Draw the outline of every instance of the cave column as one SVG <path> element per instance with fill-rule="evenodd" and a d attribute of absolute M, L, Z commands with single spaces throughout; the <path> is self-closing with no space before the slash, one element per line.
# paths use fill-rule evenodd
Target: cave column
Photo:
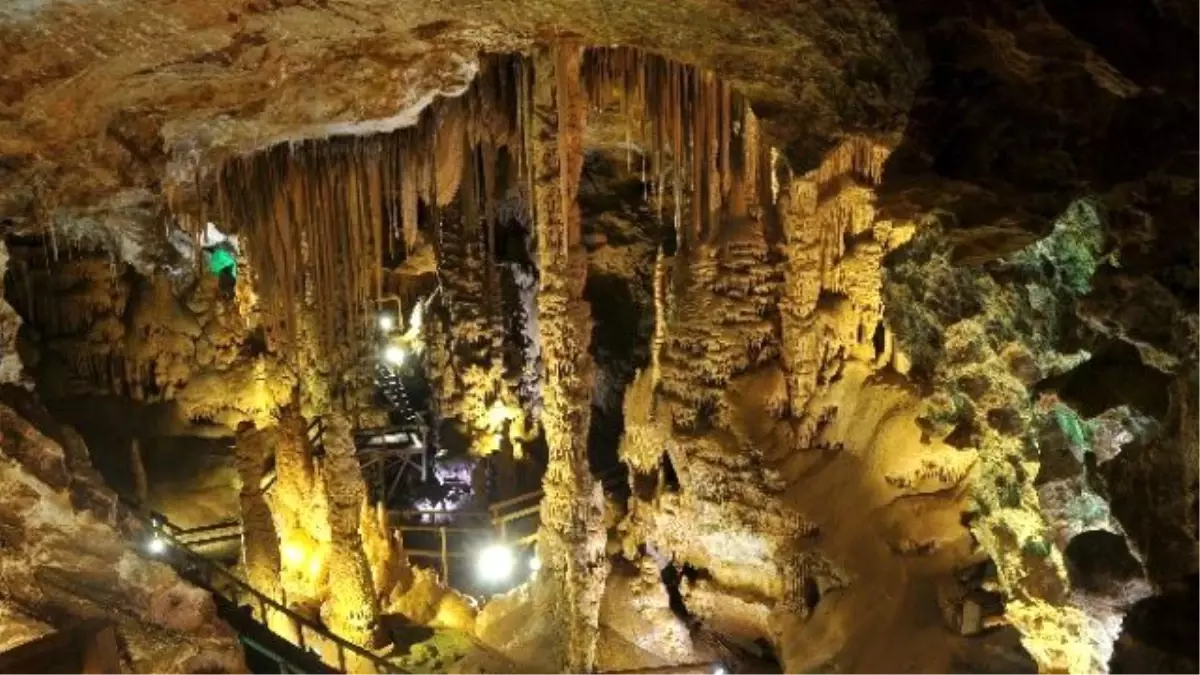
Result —
<path fill-rule="evenodd" d="M 335 413 L 325 416 L 326 428 L 324 435 L 323 487 L 327 504 L 331 547 L 328 560 L 329 597 L 322 609 L 322 618 L 335 634 L 365 647 L 373 647 L 378 626 L 379 609 L 370 566 L 359 529 L 363 506 L 366 502 L 366 494 L 357 458 L 350 424 L 342 414 Z"/>
<path fill-rule="evenodd" d="M 242 563 L 246 580 L 250 586 L 270 597 L 280 600 L 280 556 L 279 541 L 272 513 L 267 503 L 262 486 L 273 447 L 271 431 L 248 429 L 239 431 L 236 438 L 235 461 L 240 483 L 239 499 L 242 524 Z M 267 619 L 267 623 L 277 633 L 289 635 L 293 630 L 287 621 L 273 613 Z"/>
<path fill-rule="evenodd" d="M 290 409 L 269 432 L 276 459 L 276 480 L 269 499 L 280 542 L 280 578 L 281 592 L 288 606 L 294 608 L 316 600 L 321 595 L 319 573 L 324 553 L 312 516 L 315 475 L 313 460 L 306 441 L 304 420 L 294 411 Z"/>
<path fill-rule="evenodd" d="M 144 508 L 147 506 L 148 494 L 148 479 L 144 463 L 140 440 L 136 437 L 131 440 L 130 451 L 130 457 L 131 471 L 133 479 L 134 495 L 139 505 Z"/>
<path fill-rule="evenodd" d="M 550 455 L 544 480 L 538 548 L 542 566 L 538 579 L 547 610 L 555 612 L 559 628 L 566 631 L 562 665 L 567 672 L 590 672 L 594 667 L 600 603 L 608 570 L 605 554 L 604 501 L 601 487 L 589 472 L 587 446 L 594 368 L 589 352 L 592 329 L 590 306 L 583 299 L 588 259 L 581 242 L 581 216 L 576 199 L 582 169 L 586 103 L 580 72 L 582 51 L 577 45 L 567 44 L 538 54 L 535 69 L 532 145 L 533 195 L 538 242 L 539 288 L 539 334 L 545 368 L 543 425 Z"/>

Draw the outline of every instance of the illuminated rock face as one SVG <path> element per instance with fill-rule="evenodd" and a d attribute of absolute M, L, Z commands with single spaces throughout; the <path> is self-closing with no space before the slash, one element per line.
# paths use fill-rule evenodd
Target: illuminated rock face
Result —
<path fill-rule="evenodd" d="M 592 329 L 590 308 L 583 298 L 587 267 L 577 196 L 583 157 L 582 143 L 586 116 L 585 94 L 580 77 L 580 47 L 568 44 L 538 56 L 533 97 L 534 128 L 532 137 L 533 209 L 538 238 L 539 292 L 539 336 L 544 367 L 542 423 L 549 451 L 537 551 L 542 563 L 537 590 L 547 600 L 539 606 L 559 617 L 562 668 L 571 672 L 588 672 L 594 667 L 598 619 L 608 565 L 605 555 L 604 504 L 600 484 L 591 477 L 587 448 L 593 368 L 588 348 Z"/>
<path fill-rule="evenodd" d="M 28 369 L 45 397 L 58 398 L 86 395 L 114 395 L 138 404 L 172 406 L 171 413 L 155 424 L 158 434 L 228 433 L 244 420 L 265 423 L 290 397 L 297 376 L 275 354 L 254 353 L 253 336 L 258 326 L 251 301 L 223 302 L 219 297 L 215 278 L 205 275 L 179 285 L 167 274 L 145 276 L 105 252 L 85 247 L 55 260 L 47 246 L 23 246 L 13 261 L 9 298 L 39 339 L 28 347 L 35 357 Z"/>
<path fill-rule="evenodd" d="M 47 436 L 7 405 L 0 405 L 0 481 L 5 545 L 0 553 L 0 605 L 3 609 L 6 648 L 82 620 L 99 619 L 113 622 L 122 645 L 122 666 L 133 672 L 247 672 L 237 640 L 230 629 L 217 618 L 211 595 L 182 581 L 167 565 L 141 558 L 133 547 L 138 544 L 118 531 L 123 525 L 115 510 L 116 498 L 90 471 L 86 448 L 69 429 L 46 430 L 63 438 L 63 444 Z"/>
<path fill-rule="evenodd" d="M 1042 670 L 1087 671 L 1167 653 L 1148 637 L 1165 624 L 1161 601 L 1187 593 L 1196 571 L 1195 178 L 1186 150 L 1195 147 L 1195 7 L 1174 0 L 1113 3 L 935 3 L 621 2 L 327 3 L 251 2 L 232 9 L 182 1 L 146 9 L 133 0 L 27 3 L 0 10 L 0 60 L 11 68 L 0 88 L 0 222 L 14 237 L 7 293 L 43 359 L 25 366 L 49 397 L 76 386 L 142 401 L 174 402 L 176 429 L 197 432 L 190 418 L 270 427 L 298 390 L 304 414 L 328 412 L 368 318 L 375 256 L 392 247 L 441 277 L 443 304 L 427 335 L 443 415 L 468 427 L 476 455 L 536 434 L 539 387 L 549 453 L 544 538 L 546 572 L 528 595 L 533 620 L 481 624 L 546 636 L 549 668 L 603 666 L 630 634 L 622 607 L 640 606 L 656 619 L 644 646 L 659 659 L 709 658 L 698 638 L 688 647 L 654 591 L 602 573 L 617 549 L 640 569 L 655 559 L 687 566 L 672 595 L 706 631 L 768 642 L 788 669 L 965 670 L 999 656 L 1017 634 Z M 626 392 L 620 456 L 633 473 L 631 502 L 605 506 L 586 466 L 593 366 L 589 347 L 605 296 L 582 297 L 591 257 L 571 206 L 578 190 L 583 100 L 623 121 L 595 130 L 650 166 L 647 204 L 674 232 L 675 249 L 640 263 L 654 298 L 650 364 Z M 322 594 L 329 548 L 354 537 L 348 498 L 335 508 L 326 492 L 353 493 L 346 461 L 336 476 L 318 475 L 294 420 L 282 422 L 278 496 L 270 497 L 283 585 L 298 598 Z M 540 269 L 523 286 L 546 375 L 531 356 L 517 369 L 498 366 L 509 339 L 498 327 L 490 234 L 499 165 L 526 161 Z M 207 214 L 243 222 L 252 262 L 235 307 L 221 311 L 212 282 L 183 291 L 159 240 L 166 211 L 193 227 Z M 701 66 L 693 69 L 628 49 L 586 54 L 580 87 L 543 57 L 537 84 L 487 71 L 476 50 L 508 52 L 565 31 L 593 44 L 633 44 Z M 369 508 L 353 511 L 365 551 L 337 563 L 355 571 L 348 597 L 428 610 L 436 601 L 384 590 L 399 573 Z M 1079 197 L 1093 199 L 1103 227 L 1096 240 L 1062 244 L 1050 231 L 1076 218 Z M 518 119 L 477 113 L 525 87 Z M 253 491 L 243 494 L 245 518 L 269 539 Z M 14 378 L 9 320 L 1 331 L 3 379 Z M 265 541 L 245 553 L 270 576 L 275 555 Z M 354 629 L 370 624 L 347 605 L 330 614 Z M 51 267 L 18 250 L 39 236 Z M 367 135 L 404 126 L 410 146 Z M 503 95 L 478 96 L 474 74 Z M 80 240 L 98 255 L 69 255 Z M 365 590 L 362 556 L 376 588 Z"/>
<path fill-rule="evenodd" d="M 330 547 L 328 567 L 329 599 L 322 605 L 322 619 L 337 634 L 364 646 L 375 646 L 379 609 L 370 567 L 359 531 L 361 510 L 367 499 L 348 421 L 337 414 L 328 417 L 325 442 L 326 456 L 322 466 L 323 488 L 329 511 Z"/>

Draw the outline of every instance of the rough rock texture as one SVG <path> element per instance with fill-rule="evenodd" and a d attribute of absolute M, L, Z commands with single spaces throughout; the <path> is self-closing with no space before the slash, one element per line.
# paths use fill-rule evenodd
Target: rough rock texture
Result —
<path fill-rule="evenodd" d="M 598 618 L 608 564 L 605 554 L 604 504 L 600 484 L 590 475 L 587 446 L 593 367 L 587 348 L 592 329 L 590 309 L 582 297 L 586 278 L 586 254 L 582 244 L 582 222 L 576 198 L 583 158 L 582 147 L 586 110 L 580 70 L 582 51 L 579 45 L 569 43 L 539 54 L 533 100 L 535 116 L 532 155 L 534 217 L 537 230 L 540 285 L 538 296 L 540 341 L 545 369 L 542 423 L 549 452 L 537 549 L 543 565 L 534 591 L 544 599 L 539 605 L 556 617 L 564 637 L 555 641 L 563 651 L 557 662 L 562 670 L 585 672 L 594 669 Z"/>
<path fill-rule="evenodd" d="M 10 306 L 6 300 L 0 299 L 0 384 L 17 384 L 22 382 L 24 378 L 22 363 L 17 350 L 17 337 L 21 322 L 19 314 Z M 6 273 L 8 269 L 9 255 L 6 243 L 0 243 L 0 273 Z"/>
<path fill-rule="evenodd" d="M 117 529 L 116 497 L 76 467 L 87 462 L 86 451 L 77 440 L 64 446 L 45 436 L 11 408 L 0 405 L 0 472 L 3 482 L 3 552 L 0 556 L 0 570 L 6 633 L 24 623 L 26 638 L 82 619 L 106 619 L 115 623 L 122 648 L 122 664 L 132 672 L 246 672 L 240 649 L 231 630 L 217 619 L 211 595 L 183 582 L 166 565 L 141 559 L 136 553 L 137 538 L 123 536 Z"/>
<path fill-rule="evenodd" d="M 659 569 L 650 558 L 643 558 L 638 569 L 615 569 L 608 577 L 600 613 L 596 665 L 598 671 L 603 672 L 704 662 L 704 655 L 693 642 L 690 629 L 671 607 L 669 595 L 661 582 Z"/>
<path fill-rule="evenodd" d="M 1043 670 L 1086 671 L 1143 664 L 1189 669 L 1195 646 L 1177 638 L 1195 617 L 1179 611 L 1196 575 L 1196 128 L 1196 7 L 1177 0 L 981 2 L 776 2 L 772 0 L 391 2 L 26 1 L 0 12 L 0 222 L 52 258 L 69 259 L 70 241 L 93 241 L 141 271 L 163 262 L 166 202 L 193 210 L 224 159 L 281 141 L 408 126 L 438 93 L 464 91 L 480 48 L 505 51 L 568 33 L 587 43 L 636 45 L 701 66 L 669 85 L 692 93 L 712 91 L 717 75 L 736 86 L 754 108 L 735 131 L 738 161 L 710 133 L 714 98 L 690 98 L 686 108 L 650 111 L 672 125 L 670 149 L 655 148 L 653 201 L 674 213 L 675 240 L 642 275 L 652 278 L 654 325 L 648 366 L 626 393 L 621 456 L 634 473 L 622 552 L 639 564 L 655 556 L 683 575 L 678 592 L 693 620 L 734 638 L 769 642 L 786 666 L 853 670 L 1015 668 L 1014 631 Z M 543 88 L 538 95 L 536 169 L 553 167 L 551 119 L 559 124 L 560 176 L 530 189 L 538 237 L 545 436 L 558 468 L 547 475 L 545 579 L 532 590 L 570 592 L 523 598 L 538 610 L 529 621 L 509 623 L 566 650 L 562 662 L 586 668 L 605 583 L 568 584 L 563 569 L 604 567 L 600 495 L 587 470 L 592 327 L 583 282 L 604 253 L 601 239 L 583 241 L 571 220 L 583 132 Z M 48 343 L 63 337 L 63 357 L 29 369 L 126 384 L 120 394 L 153 398 L 167 392 L 203 416 L 226 414 L 226 391 L 237 391 L 233 417 L 266 419 L 270 407 L 247 399 L 292 376 L 310 400 L 332 374 L 307 353 L 294 374 L 255 357 L 213 376 L 191 372 L 203 350 L 192 345 L 203 311 L 178 312 L 161 277 L 139 284 L 95 256 L 63 263 L 42 294 L 24 288 L 36 272 L 9 275 L 7 298 Z M 471 356 L 471 406 L 484 440 L 516 417 L 490 353 Z M 454 302 L 470 304 L 490 273 L 453 241 L 435 252 Z M 451 204 L 475 162 L 460 162 L 458 120 L 442 124 L 434 207 Z M 316 481 L 311 464 L 291 486 L 286 543 Z M 468 336 L 491 349 L 496 326 L 474 320 Z M 410 206 L 403 197 L 405 250 L 416 253 Z M 1075 225 L 1099 219 L 1103 235 Z"/>
<path fill-rule="evenodd" d="M 247 584 L 269 597 L 279 598 L 281 573 L 280 541 L 264 487 L 269 479 L 268 472 L 275 460 L 271 443 L 273 436 L 269 430 L 244 430 L 237 436 L 236 461 L 240 486 L 239 493 L 239 517 L 242 527 L 242 540 L 241 567 Z"/>
<path fill-rule="evenodd" d="M 199 421 L 233 430 L 241 421 L 267 422 L 277 408 L 288 401 L 298 378 L 294 370 L 254 346 L 256 324 L 250 300 L 227 303 L 220 299 L 215 278 L 209 273 L 179 284 L 164 272 L 145 277 L 126 264 L 110 259 L 108 253 L 84 249 L 56 260 L 42 240 L 14 249 L 13 272 L 7 279 L 7 296 L 26 322 L 32 373 L 44 397 L 53 398 L 95 394 L 120 396 L 140 403 L 174 403 L 179 413 L 171 433 L 188 433 L 188 422 Z M 185 269 L 195 261 L 187 260 L 178 263 Z"/>

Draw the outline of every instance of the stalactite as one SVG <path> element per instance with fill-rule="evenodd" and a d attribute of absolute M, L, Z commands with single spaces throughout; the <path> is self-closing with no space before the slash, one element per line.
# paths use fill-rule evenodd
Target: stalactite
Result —
<path fill-rule="evenodd" d="M 729 203 L 733 172 L 745 164 L 735 159 L 734 136 L 744 133 L 747 107 L 740 95 L 716 79 L 715 74 L 630 47 L 588 49 L 584 57 L 583 80 L 587 88 L 586 100 L 594 108 L 608 108 L 615 103 L 626 120 L 626 132 L 629 139 L 635 134 L 644 148 L 643 176 L 650 176 L 649 194 L 660 221 L 669 192 L 673 219 L 680 247 L 685 250 L 714 234 Z M 757 193 L 749 196 L 757 203 Z"/>
<path fill-rule="evenodd" d="M 520 141 L 519 125 L 529 125 L 527 70 L 518 55 L 489 58 L 483 73 L 462 97 L 436 101 L 414 126 L 371 137 L 338 137 L 281 144 L 258 153 L 231 159 L 219 168 L 209 196 L 222 226 L 242 232 L 256 276 L 267 327 L 276 341 L 294 339 L 299 328 L 297 314 L 308 303 L 316 318 L 322 350 L 329 359 L 360 355 L 370 330 L 371 304 L 381 291 L 383 254 L 393 247 L 398 222 L 406 255 L 416 248 L 423 201 L 436 236 L 441 211 L 457 194 L 461 161 L 482 142 L 490 147 Z M 178 218 L 198 228 L 203 226 L 173 198 Z M 483 189 L 485 203 L 495 189 Z M 495 163 L 491 152 L 483 161 Z M 484 169 L 485 184 L 492 167 Z"/>

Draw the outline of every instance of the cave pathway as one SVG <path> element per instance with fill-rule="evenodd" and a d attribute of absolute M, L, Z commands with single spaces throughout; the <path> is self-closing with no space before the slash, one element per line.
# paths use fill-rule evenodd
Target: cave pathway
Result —
<path fill-rule="evenodd" d="M 187 541 L 187 537 L 204 528 L 182 529 L 159 514 L 149 512 L 122 498 L 126 513 L 140 523 L 150 554 L 173 567 L 184 579 L 210 592 L 213 597 L 220 617 L 234 629 L 244 647 L 275 665 L 284 673 L 329 673 L 348 672 L 347 665 L 355 660 L 368 663 L 379 673 L 408 673 L 386 658 L 340 637 L 321 624 L 303 616 L 286 607 L 286 596 L 279 602 L 249 585 L 224 565 L 201 554 Z M 268 624 L 275 623 L 277 616 L 295 637 L 294 643 L 274 631 Z M 404 654 L 413 645 L 394 645 L 393 654 Z"/>

